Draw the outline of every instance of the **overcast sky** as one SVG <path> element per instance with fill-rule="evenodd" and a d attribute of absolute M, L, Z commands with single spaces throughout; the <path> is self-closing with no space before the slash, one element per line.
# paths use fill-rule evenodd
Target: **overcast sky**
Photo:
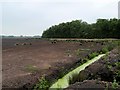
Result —
<path fill-rule="evenodd" d="M 96 19 L 101 18 L 107 18 L 105 19 L 114 18 L 118 18 L 118 1 L 120 0 L 2 0 L 0 4 L 0 19 L 2 19 L 2 22 L 1 21 L 0 24 L 2 23 L 2 33 L 4 35 L 42 35 L 42 32 L 48 28 L 53 25 L 58 24 L 62 22 L 66 22 L 78 19 L 79 20 L 88 21 L 86 22 L 91 23 L 96 22 Z"/>

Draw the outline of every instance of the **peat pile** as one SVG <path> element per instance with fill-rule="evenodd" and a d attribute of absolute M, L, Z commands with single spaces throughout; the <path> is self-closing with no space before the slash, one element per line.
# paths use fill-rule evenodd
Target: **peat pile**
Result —
<path fill-rule="evenodd" d="M 68 86 L 70 87 L 64 90 L 80 90 L 78 89 L 83 90 L 90 90 L 88 89 L 93 90 L 91 89 L 95 90 L 93 89 L 98 90 L 105 90 L 106 89 L 107 90 L 108 88 L 111 89 L 113 88 L 113 86 L 111 82 L 108 82 L 96 80 L 85 80 L 82 82 L 78 82 L 70 86 Z M 120 88 L 120 86 L 117 86 L 119 87 L 115 90 L 119 90 Z"/>

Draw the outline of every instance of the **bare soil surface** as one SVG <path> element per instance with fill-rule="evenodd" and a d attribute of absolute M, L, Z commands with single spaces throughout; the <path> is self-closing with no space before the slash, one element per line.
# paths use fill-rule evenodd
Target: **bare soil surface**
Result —
<path fill-rule="evenodd" d="M 46 40 L 34 39 L 18 38 L 10 39 L 6 38 L 8 39 L 3 39 L 3 43 L 2 56 L 2 79 L 2 87 L 5 88 L 23 88 L 30 88 L 37 83 L 39 78 L 43 75 L 50 76 L 49 79 L 52 79 L 50 80 L 57 78 L 61 69 L 63 70 L 67 68 L 69 69 L 70 68 L 77 63 L 80 59 L 80 58 L 84 58 L 89 54 L 94 51 L 97 51 L 101 49 L 104 45 L 98 42 L 95 43 L 91 42 L 85 42 L 83 41 L 82 43 L 78 42 L 56 41 L 58 42 L 52 43 L 51 42 L 51 41 Z M 80 52 L 78 53 L 77 49 L 78 50 L 79 48 Z M 78 55 L 79 53 L 79 57 Z"/>
<path fill-rule="evenodd" d="M 67 90 L 120 90 L 120 86 L 119 85 L 117 89 L 113 89 L 112 84 L 111 82 L 108 82 L 96 80 L 85 80 L 82 82 L 77 82 L 69 87 L 69 88 L 64 89 Z"/>

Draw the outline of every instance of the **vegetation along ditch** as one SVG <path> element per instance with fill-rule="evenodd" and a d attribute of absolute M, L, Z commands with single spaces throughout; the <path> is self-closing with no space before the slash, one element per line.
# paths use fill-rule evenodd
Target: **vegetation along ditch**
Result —
<path fill-rule="evenodd" d="M 91 60 L 88 61 L 82 65 L 81 65 L 72 71 L 70 72 L 66 75 L 60 79 L 50 87 L 50 90 L 54 88 L 67 88 L 69 86 L 70 82 L 71 81 L 80 74 L 78 73 L 83 70 L 88 66 L 98 60 L 106 54 L 101 54 L 97 56 Z"/>

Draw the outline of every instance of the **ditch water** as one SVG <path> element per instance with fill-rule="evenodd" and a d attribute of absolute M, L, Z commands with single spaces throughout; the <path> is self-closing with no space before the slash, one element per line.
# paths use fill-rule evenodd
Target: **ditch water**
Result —
<path fill-rule="evenodd" d="M 63 77 L 57 80 L 58 81 L 54 83 L 49 89 L 49 90 L 53 90 L 54 87 L 54 90 L 57 89 L 63 89 L 68 87 L 70 83 L 70 81 L 72 81 L 74 77 L 77 77 L 78 76 L 80 71 L 84 70 L 85 68 L 93 63 L 98 60 L 102 57 L 106 55 L 107 54 L 101 54 L 92 59 L 81 65 L 75 69 L 71 71 Z"/>

